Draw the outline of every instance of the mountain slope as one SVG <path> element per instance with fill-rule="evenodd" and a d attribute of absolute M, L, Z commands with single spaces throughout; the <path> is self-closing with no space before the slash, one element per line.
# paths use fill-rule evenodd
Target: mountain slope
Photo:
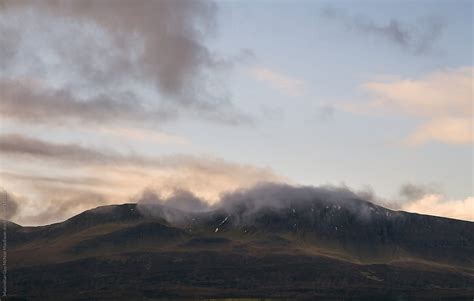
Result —
<path fill-rule="evenodd" d="M 444 297 L 467 297 L 474 294 L 474 223 L 443 218 L 394 211 L 360 200 L 295 202 L 280 208 L 265 207 L 256 209 L 241 205 L 203 213 L 187 213 L 160 205 L 141 205 L 131 204 L 101 207 L 87 211 L 64 222 L 42 227 L 14 227 L 9 230 L 9 292 L 33 300 L 45 298 L 49 300 L 123 300 L 133 299 L 146 300 L 161 297 L 262 297 L 312 298 L 319 296 L 342 298 L 349 296 L 391 298 L 414 296 L 421 298 Z"/>

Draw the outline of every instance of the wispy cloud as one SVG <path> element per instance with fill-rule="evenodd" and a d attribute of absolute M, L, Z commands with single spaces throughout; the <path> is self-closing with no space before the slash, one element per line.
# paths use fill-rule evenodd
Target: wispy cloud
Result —
<path fill-rule="evenodd" d="M 5 80 L 0 82 L 0 88 L 2 92 L 2 99 L 0 103 L 0 113 L 3 118 L 28 123 L 63 124 L 71 121 L 83 123 L 91 123 L 95 125 L 102 123 L 118 123 L 126 121 L 133 121 L 150 122 L 155 120 L 163 122 L 172 117 L 172 112 L 156 110 L 147 110 L 142 103 L 138 102 L 134 97 L 126 94 L 118 95 L 100 95 L 87 100 L 80 100 L 68 90 L 57 90 L 46 87 L 37 82 L 33 83 L 22 80 Z"/>
<path fill-rule="evenodd" d="M 92 130 L 97 132 L 102 133 L 108 136 L 114 136 L 122 139 L 124 138 L 129 141 L 133 141 L 152 142 L 159 144 L 170 144 L 185 145 L 190 142 L 185 138 L 180 136 L 169 134 L 156 130 L 134 128 L 118 127 L 101 127 L 99 126 Z"/>
<path fill-rule="evenodd" d="M 92 186 L 106 184 L 104 180 L 98 177 L 76 177 L 66 176 L 56 177 L 40 175 L 30 174 L 28 175 L 19 173 L 11 172 L 4 172 L 0 172 L 0 177 L 6 179 L 16 180 L 28 182 L 45 183 L 56 183 L 63 184 L 67 186 L 74 186 L 76 185 L 89 187 Z"/>
<path fill-rule="evenodd" d="M 472 118 L 448 117 L 446 118 L 437 118 L 422 124 L 412 133 L 406 138 L 405 142 L 409 145 L 417 145 L 424 144 L 431 141 L 437 141 L 448 144 L 469 144 L 474 141 L 473 130 L 473 122 Z"/>
<path fill-rule="evenodd" d="M 234 163 L 206 155 L 195 156 L 182 154 L 155 156 L 146 156 L 135 153 L 124 153 L 103 149 L 97 149 L 73 143 L 55 143 L 20 135 L 9 134 L 0 136 L 0 155 L 4 164 L 6 160 L 21 161 L 28 160 L 28 169 L 23 171 L 19 170 L 12 172 L 7 170 L 8 166 L 3 164 L 0 179 L 5 188 L 16 193 L 19 186 L 28 201 L 21 204 L 17 219 L 25 224 L 37 223 L 40 219 L 26 213 L 36 211 L 44 222 L 52 222 L 89 207 L 113 203 L 128 202 L 130 197 L 146 188 L 152 188 L 165 196 L 179 189 L 190 191 L 197 196 L 212 202 L 218 199 L 221 192 L 250 186 L 263 181 L 284 181 L 284 179 L 276 174 L 269 168 Z M 59 207 L 66 206 L 69 210 L 59 211 L 55 214 L 47 214 L 43 216 L 41 212 L 54 205 Z M 95 195 L 87 201 L 87 206 L 74 204 L 89 193 Z M 97 179 L 89 175 L 97 175 Z"/>
<path fill-rule="evenodd" d="M 408 145 L 418 145 L 432 141 L 436 141 L 449 144 L 470 144 L 473 140 L 473 105 L 472 101 L 473 97 L 474 77 L 473 78 L 474 67 L 464 67 L 456 69 L 441 71 L 429 74 L 419 79 L 400 79 L 383 82 L 377 81 L 365 83 L 361 88 L 368 93 L 370 100 L 366 102 L 353 102 L 346 104 L 345 109 L 354 112 L 374 114 L 395 114 L 408 116 L 414 118 L 420 122 L 419 127 L 409 134 L 405 141 Z"/>
<path fill-rule="evenodd" d="M 59 144 L 47 142 L 42 140 L 23 136 L 16 134 L 9 134 L 0 136 L 0 151 L 5 156 L 25 156 L 41 160 L 47 159 L 47 160 L 77 164 L 82 164 L 86 163 L 91 164 L 122 164 L 126 162 L 135 162 L 139 158 L 127 158 L 122 156 L 117 153 L 107 153 L 91 149 L 75 144 Z"/>
<path fill-rule="evenodd" d="M 396 45 L 402 49 L 415 54 L 424 54 L 432 51 L 436 41 L 440 36 L 444 28 L 444 23 L 440 18 L 432 16 L 426 16 L 411 23 L 404 22 L 398 19 L 392 18 L 384 22 L 377 22 L 368 16 L 362 15 L 352 15 L 343 10 L 332 7 L 326 7 L 322 12 L 323 16 L 329 19 L 338 21 L 346 27 L 348 31 L 366 35 L 370 35 Z"/>
<path fill-rule="evenodd" d="M 248 70 L 250 75 L 257 80 L 264 82 L 275 89 L 279 90 L 279 91 L 291 96 L 299 96 L 304 94 L 306 90 L 306 85 L 304 81 L 299 79 L 296 79 L 271 69 L 260 67 L 248 68 Z"/>
<path fill-rule="evenodd" d="M 438 194 L 427 194 L 420 198 L 404 204 L 401 209 L 405 211 L 451 218 L 459 219 L 463 220 L 474 221 L 474 197 L 468 197 L 464 199 L 454 200 L 446 199 L 445 196 Z"/>
<path fill-rule="evenodd" d="M 408 183 L 401 186 L 399 190 L 399 197 L 392 199 L 383 199 L 379 197 L 373 196 L 372 200 L 388 208 L 395 210 L 400 210 L 409 212 L 457 219 L 470 221 L 474 221 L 474 196 L 468 196 L 464 198 L 454 199 L 447 197 L 441 190 L 439 185 L 433 184 L 426 185 L 420 184 Z"/>

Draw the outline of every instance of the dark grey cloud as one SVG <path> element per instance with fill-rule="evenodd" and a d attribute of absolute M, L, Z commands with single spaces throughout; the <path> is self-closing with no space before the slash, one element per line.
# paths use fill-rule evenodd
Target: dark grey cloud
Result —
<path fill-rule="evenodd" d="M 276 211 L 293 209 L 298 210 L 303 206 L 316 202 L 329 206 L 349 210 L 353 212 L 362 219 L 368 219 L 375 213 L 374 208 L 369 205 L 362 205 L 356 200 L 374 201 L 373 196 L 363 193 L 355 192 L 344 186 L 322 186 L 318 187 L 310 186 L 298 186 L 282 183 L 262 182 L 253 186 L 223 193 L 218 201 L 210 206 L 208 201 L 201 199 L 186 191 L 179 191 L 170 197 L 165 199 L 160 198 L 159 193 L 149 189 L 145 190 L 142 195 L 132 200 L 139 204 L 139 208 L 144 215 L 159 218 L 165 218 L 171 223 L 178 223 L 186 220 L 186 213 L 192 212 L 221 211 L 241 220 L 232 222 L 251 222 L 255 215 L 262 210 L 269 210 Z M 181 210 L 179 211 L 171 211 L 157 205 L 165 205 L 169 208 Z"/>
<path fill-rule="evenodd" d="M 367 16 L 361 15 L 352 15 L 343 10 L 332 7 L 326 7 L 322 12 L 323 16 L 329 19 L 335 20 L 345 25 L 348 30 L 357 32 L 363 34 L 371 35 L 375 37 L 383 39 L 408 51 L 415 54 L 423 54 L 431 52 L 437 39 L 440 37 L 445 26 L 443 20 L 438 17 L 432 16 L 426 16 L 417 20 L 412 23 L 407 23 L 398 19 L 392 18 L 385 22 L 378 22 Z"/>
<path fill-rule="evenodd" d="M 88 162 L 91 164 L 108 164 L 121 162 L 120 161 L 124 159 L 115 154 L 108 154 L 98 151 L 90 149 L 74 144 L 58 144 L 46 142 L 42 140 L 15 134 L 0 135 L 0 152 L 6 155 L 19 155 L 28 156 L 41 159 L 49 159 L 59 161 L 69 161 L 73 163 L 83 163 Z"/>
<path fill-rule="evenodd" d="M 388 208 L 395 210 L 401 210 L 405 206 L 410 203 L 417 201 L 423 197 L 428 194 L 440 194 L 440 189 L 433 184 L 427 185 L 419 184 L 408 183 L 401 185 L 398 191 L 398 196 L 389 199 L 380 197 L 375 194 L 372 188 L 368 187 L 362 191 L 355 192 L 364 199 Z"/>
<path fill-rule="evenodd" d="M 4 159 L 9 156 L 18 157 L 26 157 L 31 158 L 42 164 L 46 162 L 55 162 L 66 165 L 95 166 L 131 166 L 143 168 L 152 168 L 174 169 L 183 168 L 187 170 L 189 174 L 197 173 L 201 176 L 209 176 L 218 177 L 222 176 L 249 181 L 254 181 L 259 178 L 264 179 L 279 179 L 270 168 L 262 168 L 246 165 L 236 164 L 217 158 L 202 156 L 196 156 L 179 154 L 156 156 L 144 156 L 134 153 L 124 154 L 109 150 L 100 150 L 72 143 L 55 143 L 46 141 L 17 134 L 5 134 L 0 136 L 0 153 Z"/>
<path fill-rule="evenodd" d="M 57 177 L 37 175 L 28 175 L 17 173 L 8 172 L 0 171 L 0 177 L 32 183 L 41 183 L 46 184 L 48 183 L 68 185 L 92 186 L 101 185 L 107 183 L 103 179 L 95 177 L 69 177 L 65 176 Z"/>
<path fill-rule="evenodd" d="M 310 186 L 298 186 L 280 183 L 261 183 L 249 188 L 242 189 L 223 194 L 216 206 L 222 208 L 233 210 L 235 208 L 244 207 L 246 211 L 255 212 L 263 208 L 270 208 L 275 209 L 288 208 L 292 206 L 317 200 L 321 200 L 331 202 L 345 201 L 360 198 L 360 195 L 343 186 L 322 186 L 318 187 Z"/>
<path fill-rule="evenodd" d="M 9 80 L 1 87 L 9 90 L 22 89 L 27 91 L 9 93 L 10 101 L 3 105 L 2 116 L 34 121 L 58 120 L 62 122 L 68 118 L 98 122 L 104 117 L 103 121 L 140 120 L 166 121 L 184 115 L 229 124 L 249 123 L 251 118 L 237 110 L 233 105 L 222 78 L 239 58 L 223 58 L 207 47 L 207 41 L 216 34 L 217 27 L 216 22 L 217 6 L 211 1 L 190 0 L 176 1 L 168 0 L 156 1 L 138 0 L 131 3 L 127 0 L 81 1 L 15 1 L 3 0 L 0 12 L 1 49 L 3 68 L 0 76 Z M 26 80 L 33 80 L 40 89 L 17 83 Z M 237 57 L 250 57 L 251 51 L 244 51 Z M 17 112 L 9 117 L 8 112 Z M 29 108 L 19 106 L 29 104 Z"/>
<path fill-rule="evenodd" d="M 121 165 L 163 167 L 176 167 L 182 165 L 192 165 L 201 169 L 208 169 L 212 172 L 213 166 L 208 166 L 196 157 L 183 155 L 173 155 L 157 157 L 148 157 L 135 154 L 123 154 L 110 150 L 100 150 L 72 143 L 55 143 L 46 141 L 17 134 L 5 134 L 0 136 L 0 152 L 5 156 L 25 156 L 43 161 L 46 160 L 67 164 L 77 164 L 85 166 L 90 165 Z M 218 162 L 224 164 L 224 162 Z"/>
<path fill-rule="evenodd" d="M 196 196 L 192 192 L 179 188 L 175 189 L 171 195 L 167 197 L 160 196 L 158 192 L 152 189 L 145 189 L 139 197 L 132 199 L 134 202 L 139 203 L 146 212 L 147 205 L 161 204 L 166 206 L 172 208 L 187 212 L 200 212 L 204 211 L 209 210 L 209 203 Z"/>
<path fill-rule="evenodd" d="M 45 2 L 51 4 L 48 8 L 70 16 L 88 19 L 101 25 L 116 38 L 118 44 L 127 42 L 122 35 L 125 32 L 139 33 L 144 39 L 144 47 L 140 61 L 144 69 L 142 71 L 147 76 L 152 76 L 161 90 L 167 94 L 182 96 L 177 100 L 185 102 L 190 101 L 187 97 L 192 96 L 187 89 L 196 89 L 196 81 L 199 82 L 202 74 L 206 69 L 218 67 L 224 63 L 214 56 L 204 43 L 205 38 L 215 32 L 217 7 L 214 2 L 202 1 L 174 1 L 170 0 L 158 1 L 139 0 L 133 2 L 132 6 L 129 0 L 105 0 L 103 1 L 61 1 L 59 6 L 56 1 Z"/>
<path fill-rule="evenodd" d="M 335 110 L 334 106 L 328 104 L 324 104 L 319 106 L 316 108 L 316 115 L 315 113 L 316 120 L 321 121 L 326 121 L 330 120 L 334 117 L 335 111 Z"/>
<path fill-rule="evenodd" d="M 167 121 L 175 115 L 172 111 L 168 110 L 152 109 L 147 109 L 132 95 L 126 93 L 119 95 L 100 95 L 86 101 L 82 101 L 78 99 L 68 90 L 57 90 L 49 89 L 22 81 L 0 81 L 0 89 L 2 97 L 0 103 L 0 114 L 6 118 L 29 122 L 30 123 L 57 123 L 62 124 L 71 120 L 81 122 L 97 124 L 107 122 L 121 122 L 128 121 L 133 122 L 150 123 Z"/>
<path fill-rule="evenodd" d="M 418 184 L 409 183 L 402 185 L 399 191 L 399 194 L 405 202 L 408 201 L 415 201 L 420 199 L 424 196 L 428 194 L 439 193 L 439 191 L 437 191 L 433 185 L 424 185 Z"/>
<path fill-rule="evenodd" d="M 202 1 L 174 1 L 168 0 L 158 1 L 136 0 L 132 4 L 127 0 L 79 1 L 66 1 L 47 0 L 40 3 L 36 1 L 3 1 L 3 10 L 16 9 L 30 9 L 43 16 L 72 18 L 75 20 L 95 23 L 102 27 L 111 36 L 113 44 L 109 46 L 124 47 L 130 42 L 128 34 L 138 34 L 143 42 L 139 61 L 144 75 L 153 78 L 162 91 L 171 95 L 182 95 L 198 78 L 203 69 L 219 66 L 220 62 L 214 58 L 211 52 L 204 43 L 205 39 L 215 31 L 217 6 L 212 2 Z M 111 77 L 118 71 L 134 71 L 130 61 L 118 62 L 127 58 L 115 58 L 104 54 L 105 62 L 103 66 L 94 66 L 92 61 L 88 60 L 75 62 L 82 65 L 87 74 L 103 74 L 96 79 Z M 75 51 L 72 55 L 78 55 Z M 181 101 L 187 101 L 184 97 Z"/>

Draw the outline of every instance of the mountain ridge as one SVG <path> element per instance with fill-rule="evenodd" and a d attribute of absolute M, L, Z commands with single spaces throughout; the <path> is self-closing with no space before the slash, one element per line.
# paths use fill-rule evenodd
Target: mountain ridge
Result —
<path fill-rule="evenodd" d="M 62 281 L 63 289 L 89 292 L 86 298 L 124 300 L 108 289 L 112 282 L 124 285 L 122 291 L 130 288 L 126 283 L 127 277 L 139 282 L 151 299 L 159 297 L 267 297 L 310 298 L 317 295 L 337 298 L 348 295 L 398 297 L 414 294 L 419 297 L 440 296 L 471 296 L 474 292 L 474 224 L 470 222 L 389 210 L 362 200 L 327 202 L 316 200 L 312 202 L 292 203 L 288 206 L 253 208 L 241 203 L 233 207 L 222 207 L 208 212 L 186 212 L 160 204 L 128 204 L 104 206 L 85 211 L 63 222 L 41 227 L 20 227 L 10 230 L 10 269 L 13 281 L 10 291 L 33 300 L 46 296 L 53 301 L 56 294 L 44 292 L 40 286 L 26 283 L 43 276 L 48 281 L 58 280 L 55 275 L 76 279 Z M 89 281 L 102 277 L 109 279 L 100 290 Z M 237 274 L 240 282 L 218 269 L 222 268 Z M 263 286 L 258 288 L 241 277 L 249 277 Z M 58 300 L 77 300 L 72 296 L 59 294 Z M 93 272 L 91 277 L 83 271 L 83 266 L 90 266 Z M 414 281 L 413 285 L 405 282 L 405 278 Z M 102 295 L 106 290 L 111 298 Z M 302 291 L 293 289 L 302 286 Z"/>

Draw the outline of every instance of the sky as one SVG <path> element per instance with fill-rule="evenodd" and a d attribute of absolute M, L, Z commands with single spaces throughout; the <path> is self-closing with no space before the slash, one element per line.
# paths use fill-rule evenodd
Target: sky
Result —
<path fill-rule="evenodd" d="M 252 187 L 260 182 L 275 182 L 293 185 L 345 187 L 387 208 L 474 221 L 473 164 L 473 3 L 469 1 L 196 1 L 107 0 L 97 1 L 18 1 L 0 0 L 0 184 L 9 196 L 7 218 L 23 225 L 39 225 L 60 221 L 95 206 L 132 202 L 145 191 L 153 191 L 165 197 L 192 195 L 212 204 L 219 201 L 223 193 Z"/>

